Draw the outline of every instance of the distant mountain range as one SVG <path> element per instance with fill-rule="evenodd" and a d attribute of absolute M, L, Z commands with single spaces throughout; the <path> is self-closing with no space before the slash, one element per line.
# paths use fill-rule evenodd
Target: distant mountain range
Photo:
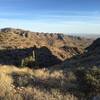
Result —
<path fill-rule="evenodd" d="M 70 33 L 70 35 L 77 36 L 85 38 L 91 38 L 95 39 L 100 37 L 100 34 L 98 33 Z"/>

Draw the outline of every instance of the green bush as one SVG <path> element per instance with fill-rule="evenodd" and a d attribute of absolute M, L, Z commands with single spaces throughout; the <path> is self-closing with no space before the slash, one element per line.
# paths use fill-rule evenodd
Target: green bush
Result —
<path fill-rule="evenodd" d="M 33 58 L 34 57 L 31 56 L 27 57 L 21 60 L 21 65 L 19 66 L 23 67 L 28 66 L 30 67 L 35 65 L 34 64 Z"/>
<path fill-rule="evenodd" d="M 89 69 L 85 69 L 77 70 L 76 72 L 77 80 L 79 88 L 79 90 L 83 92 L 84 94 L 89 95 L 93 95 L 99 93 L 100 93 L 100 68 L 97 68 L 93 69 L 95 68 L 91 68 Z"/>

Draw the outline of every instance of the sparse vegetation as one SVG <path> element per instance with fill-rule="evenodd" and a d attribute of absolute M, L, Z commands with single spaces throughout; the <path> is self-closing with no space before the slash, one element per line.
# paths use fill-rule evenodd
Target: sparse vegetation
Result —
<path fill-rule="evenodd" d="M 77 100 L 78 98 L 71 93 L 62 91 L 62 89 L 65 90 L 67 90 L 63 88 L 65 84 L 66 83 L 61 83 L 65 81 L 64 76 L 64 75 L 62 71 L 56 71 L 50 72 L 50 70 L 44 69 L 38 70 L 40 69 L 35 70 L 32 70 L 28 68 L 20 68 L 20 69 L 13 66 L 0 66 L 0 76 L 3 76 L 1 77 L 0 78 L 0 91 L 3 91 L 1 92 L 0 93 L 0 100 L 67 100 Z M 68 82 L 67 78 L 66 79 Z"/>
<path fill-rule="evenodd" d="M 100 63 L 100 51 L 99 53 L 100 48 L 98 47 L 99 43 L 94 42 L 89 50 L 85 51 L 85 47 L 86 47 L 90 44 L 92 40 L 76 37 L 68 36 L 61 34 L 52 34 L 31 32 L 18 29 L 12 29 L 9 28 L 1 30 L 0 35 L 0 89 L 0 100 L 89 100 L 94 100 L 94 96 L 98 96 L 99 98 L 100 92 L 100 67 L 99 69 Z M 92 68 L 95 64 L 96 68 Z M 93 47 L 93 50 L 90 49 Z"/>
<path fill-rule="evenodd" d="M 98 68 L 91 68 L 87 69 L 83 69 L 79 70 L 76 72 L 77 80 L 77 81 L 79 85 L 79 90 L 83 92 L 84 94 L 88 96 L 92 96 L 97 94 L 100 93 L 100 69 Z"/>

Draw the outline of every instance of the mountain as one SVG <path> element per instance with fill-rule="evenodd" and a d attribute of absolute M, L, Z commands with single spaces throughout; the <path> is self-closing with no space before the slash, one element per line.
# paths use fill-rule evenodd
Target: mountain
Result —
<path fill-rule="evenodd" d="M 90 68 L 94 66 L 100 67 L 100 38 L 99 38 L 95 40 L 91 45 L 86 48 L 83 54 L 80 54 L 73 57 L 69 59 L 67 59 L 63 62 L 62 66 L 67 66 L 65 67 L 69 66 L 67 67 L 72 66 L 79 67 Z"/>
<path fill-rule="evenodd" d="M 34 45 L 37 49 L 37 53 L 38 52 L 35 58 L 39 60 L 36 61 L 34 61 L 40 63 L 38 64 L 42 66 L 46 65 L 49 66 L 53 65 L 52 66 L 58 63 L 58 64 L 66 59 L 70 58 L 78 54 L 79 54 L 83 53 L 85 48 L 92 43 L 93 39 L 89 39 L 73 36 L 63 35 L 65 34 L 59 33 L 41 33 L 28 31 L 20 29 L 8 28 L 4 28 L 0 30 L 0 54 L 2 55 L 1 58 L 4 58 L 5 58 L 3 62 L 3 63 L 7 62 L 6 64 L 10 62 L 13 62 L 10 64 L 17 63 L 18 63 L 17 60 L 15 60 L 20 58 L 22 61 L 26 56 L 29 56 L 29 54 L 27 55 L 27 53 L 21 54 L 23 57 L 20 56 L 20 52 L 20 51 L 27 52 L 27 50 L 24 50 L 30 48 L 34 48 Z M 1 64 L 3 59 L 1 59 L 0 62 Z M 25 49 L 23 50 L 25 51 L 21 50 L 21 49 Z M 6 50 L 5 51 L 5 52 L 2 51 Z M 3 56 L 2 54 L 3 52 Z M 11 53 L 12 52 L 14 53 Z M 10 58 L 11 57 L 13 58 Z M 11 60 L 12 59 L 14 60 Z M 48 64 L 49 63 L 51 64 Z"/>
<path fill-rule="evenodd" d="M 74 36 L 71 36 L 65 35 L 61 33 L 42 33 L 26 31 L 21 29 L 7 28 L 5 28 L 0 30 L 0 84 L 0 91 L 2 91 L 0 94 L 0 99 L 7 100 L 13 100 L 15 97 L 15 100 L 27 100 L 27 99 L 31 100 L 35 99 L 36 100 L 48 100 L 54 99 L 57 100 L 94 100 L 94 98 L 96 98 L 100 97 L 99 95 L 100 91 L 100 79 L 99 81 L 100 71 L 99 67 L 100 63 L 100 39 L 95 40 L 91 39 L 82 38 Z M 93 66 L 98 66 L 98 69 L 92 69 Z M 84 66 L 85 70 L 82 68 Z"/>

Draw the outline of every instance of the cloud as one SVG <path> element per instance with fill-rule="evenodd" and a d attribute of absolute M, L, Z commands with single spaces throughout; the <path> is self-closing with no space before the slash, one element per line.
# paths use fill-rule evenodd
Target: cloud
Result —
<path fill-rule="evenodd" d="M 6 27 L 22 28 L 23 29 L 35 31 L 40 32 L 59 32 L 63 33 L 61 32 L 66 33 L 100 33 L 100 24 L 94 23 L 84 22 L 80 21 L 76 21 L 72 22 L 74 21 L 69 21 L 68 23 L 68 21 L 56 23 L 54 22 L 51 23 L 42 21 L 34 20 L 36 21 L 32 20 L 24 20 L 16 19 L 18 20 L 10 19 L 0 19 L 0 24 L 1 22 L 0 26 L 1 28 Z"/>

